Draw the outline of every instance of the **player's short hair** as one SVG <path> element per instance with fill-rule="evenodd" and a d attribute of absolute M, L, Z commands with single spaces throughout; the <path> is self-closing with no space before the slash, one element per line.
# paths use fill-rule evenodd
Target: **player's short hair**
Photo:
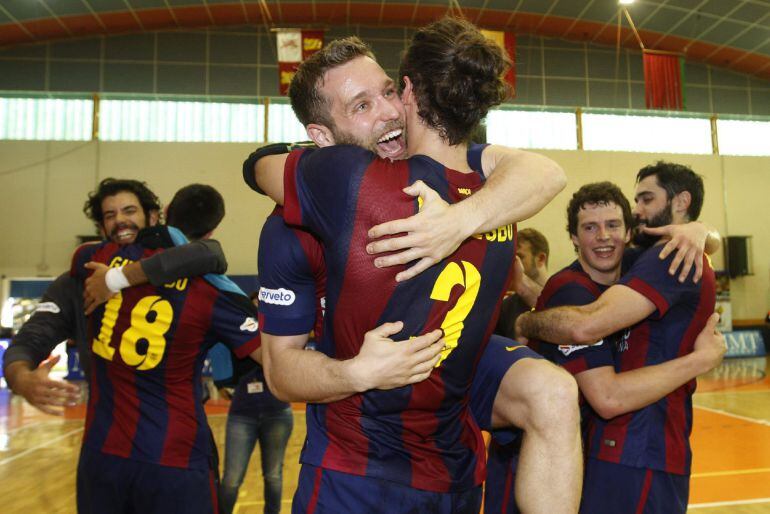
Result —
<path fill-rule="evenodd" d="M 146 217 L 149 223 L 150 213 L 154 211 L 159 212 L 162 207 L 158 198 L 149 188 L 145 182 L 129 179 L 104 178 L 99 184 L 96 190 L 89 193 L 87 201 L 85 203 L 83 210 L 87 217 L 93 221 L 100 228 L 103 224 L 103 219 L 102 202 L 107 197 L 116 195 L 122 192 L 128 192 L 134 194 L 138 199 Z"/>
<path fill-rule="evenodd" d="M 212 186 L 201 184 L 191 184 L 178 190 L 169 204 L 167 210 L 167 224 L 175 227 L 182 231 L 189 239 L 196 240 L 201 238 L 212 231 L 219 225 L 225 214 L 224 200 L 221 194 Z"/>
<path fill-rule="evenodd" d="M 434 129 L 451 145 L 468 142 L 472 133 L 491 107 L 500 104 L 508 96 L 508 88 L 502 76 L 511 63 L 506 53 L 495 43 L 481 34 L 477 27 L 465 20 L 449 17 L 445 17 L 417 30 L 402 58 L 399 74 L 401 89 L 405 86 L 403 77 L 408 76 L 413 84 L 419 115 L 426 124 Z"/>
<path fill-rule="evenodd" d="M 370 47 L 356 36 L 351 36 L 334 40 L 300 64 L 290 84 L 288 91 L 293 111 L 301 123 L 305 126 L 311 123 L 321 124 L 331 128 L 335 127 L 330 111 L 331 102 L 321 91 L 326 72 L 334 68 L 345 64 L 358 57 L 368 57 L 375 59 L 374 55 Z"/>
<path fill-rule="evenodd" d="M 578 212 L 587 205 L 607 205 L 613 203 L 621 208 L 625 229 L 630 230 L 634 225 L 634 219 L 629 202 L 618 186 L 608 181 L 603 181 L 584 185 L 574 193 L 568 205 L 567 210 L 568 223 L 567 228 L 570 235 L 577 236 L 578 220 Z"/>
<path fill-rule="evenodd" d="M 532 228 L 526 228 L 517 232 L 517 243 L 525 242 L 529 244 L 532 250 L 533 255 L 537 255 L 541 253 L 545 254 L 546 258 L 546 266 L 547 264 L 550 253 L 549 244 L 546 237 L 540 232 Z"/>
<path fill-rule="evenodd" d="M 687 212 L 690 221 L 697 220 L 701 212 L 704 196 L 704 184 L 701 176 L 697 174 L 688 166 L 661 160 L 654 164 L 646 166 L 639 171 L 636 179 L 637 183 L 649 176 L 656 176 L 658 185 L 666 190 L 668 201 L 672 200 L 674 196 L 684 191 L 688 191 L 691 196 L 691 202 Z"/>

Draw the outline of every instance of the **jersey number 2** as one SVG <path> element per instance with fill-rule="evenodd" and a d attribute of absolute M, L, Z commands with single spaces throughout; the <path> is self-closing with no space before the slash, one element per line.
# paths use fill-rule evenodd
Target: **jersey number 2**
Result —
<path fill-rule="evenodd" d="M 131 325 L 123 332 L 120 342 L 119 349 L 122 360 L 129 366 L 135 367 L 139 370 L 148 370 L 157 366 L 163 358 L 166 345 L 165 334 L 169 330 L 173 317 L 173 310 L 169 302 L 158 296 L 146 296 L 139 301 L 131 311 Z M 110 343 L 123 299 L 120 293 L 111 298 L 106 304 L 100 331 L 97 338 L 93 340 L 92 346 L 94 353 L 108 360 L 113 361 L 115 350 Z"/>
<path fill-rule="evenodd" d="M 442 270 L 435 283 L 430 298 L 439 301 L 449 301 L 450 294 L 454 286 L 459 285 L 465 288 L 454 307 L 448 311 L 441 325 L 444 335 L 445 347 L 435 367 L 439 366 L 457 346 L 464 326 L 464 321 L 469 314 L 476 300 L 479 291 L 481 279 L 480 273 L 472 263 L 462 260 L 462 269 L 457 262 L 451 262 Z"/>

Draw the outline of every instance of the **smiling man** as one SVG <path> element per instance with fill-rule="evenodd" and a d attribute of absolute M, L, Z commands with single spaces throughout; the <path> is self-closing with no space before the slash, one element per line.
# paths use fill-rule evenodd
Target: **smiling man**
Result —
<path fill-rule="evenodd" d="M 690 258 L 677 253 L 666 255 L 667 239 L 638 234 L 636 239 L 649 245 L 614 286 L 619 274 L 620 246 L 628 240 L 628 210 L 623 225 L 617 217 L 618 200 L 583 202 L 570 227 L 574 243 L 580 245 L 578 267 L 570 272 L 589 273 L 583 279 L 583 301 L 570 301 L 581 306 L 559 307 L 521 315 L 516 326 L 524 336 L 559 344 L 560 360 L 567 359 L 589 404 L 596 410 L 587 438 L 587 461 L 581 512 L 594 514 L 630 512 L 665 514 L 686 512 L 692 454 L 688 441 L 692 426 L 692 395 L 695 389 L 695 376 L 719 363 L 724 349 L 714 343 L 711 363 L 696 351 L 714 328 L 715 276 L 705 256 L 699 258 L 703 274 L 700 281 L 673 278 L 668 271 L 677 261 Z M 634 214 L 644 227 L 658 228 L 667 223 L 679 225 L 698 219 L 704 199 L 703 180 L 686 166 L 662 161 L 638 171 Z M 541 307 L 550 306 L 547 286 Z M 613 346 L 614 355 L 610 358 L 607 347 Z M 626 334 L 612 336 L 628 328 Z M 657 374 L 665 366 L 668 372 Z M 566 345 L 594 345 L 588 347 Z"/>
<path fill-rule="evenodd" d="M 329 391 L 324 400 L 337 402 L 309 407 L 308 443 L 303 454 L 303 470 L 295 503 L 299 512 L 307 510 L 307 498 L 317 501 L 318 512 L 339 512 L 334 495 L 361 497 L 361 512 L 426 510 L 454 512 L 477 512 L 477 486 L 483 474 L 483 455 L 470 456 L 478 449 L 476 434 L 462 428 L 469 420 L 463 396 L 467 394 L 479 350 L 485 345 L 487 323 L 494 320 L 495 296 L 502 292 L 513 253 L 513 227 L 496 230 L 512 220 L 498 219 L 510 207 L 519 210 L 511 218 L 518 221 L 546 203 L 561 186 L 561 175 L 542 157 L 513 150 L 515 157 L 532 163 L 492 174 L 484 189 L 503 178 L 513 178 L 510 193 L 499 202 L 484 201 L 481 169 L 488 152 L 466 148 L 469 133 L 487 109 L 500 100 L 500 57 L 497 49 L 466 23 L 443 20 L 418 32 L 405 64 L 406 100 L 402 105 L 392 82 L 360 41 L 351 38 L 335 46 L 349 53 L 334 66 L 311 73 L 292 101 L 311 138 L 326 149 L 303 155 L 297 182 L 305 183 L 304 170 L 314 170 L 312 163 L 326 167 L 323 185 L 312 177 L 308 200 L 337 197 L 340 214 L 360 204 L 362 211 L 327 218 L 329 225 L 314 227 L 324 238 L 328 274 L 327 325 L 320 349 L 324 356 L 300 351 L 303 339 L 279 341 L 275 336 L 288 335 L 290 312 L 281 314 L 267 305 L 263 311 L 268 377 L 280 392 L 307 399 L 308 392 Z M 458 254 L 406 282 L 396 283 L 398 270 L 386 269 L 388 257 L 371 257 L 377 244 L 367 242 L 367 230 L 379 222 L 425 212 L 439 195 L 452 212 L 467 212 L 450 225 L 446 235 L 429 238 L 451 246 L 463 241 Z M 389 335 L 414 336 L 441 324 L 448 337 L 438 363 L 431 359 L 411 380 L 372 392 L 372 383 L 347 385 L 341 372 L 370 351 L 359 343 L 362 330 L 390 320 Z M 580 464 L 574 382 L 561 371 L 541 360 L 536 363 L 550 379 L 549 391 L 568 385 L 548 403 L 561 422 L 542 423 L 558 442 L 541 446 L 554 454 L 551 465 Z M 403 151 L 404 135 L 399 117 L 408 121 L 410 153 L 421 154 L 408 161 L 389 162 Z M 329 233 L 343 218 L 356 222 L 355 240 Z M 406 190 L 421 193 L 422 202 L 406 197 L 400 190 L 420 178 L 437 190 L 434 197 L 418 184 Z M 287 178 L 288 206 L 283 216 L 297 216 L 296 191 Z M 361 482 L 361 491 L 333 491 L 330 480 Z M 355 302 L 355 310 L 367 309 L 350 326 L 352 307 L 348 303 L 354 290 L 368 293 Z M 563 504 L 543 512 L 574 512 L 569 501 L 551 496 L 551 504 Z M 349 140 L 386 158 L 378 160 L 360 149 L 330 145 Z M 565 473 L 565 490 L 576 493 L 579 472 Z M 260 186 L 283 197 L 274 184 L 283 182 L 283 165 L 279 163 L 275 182 Z M 264 229 L 260 254 L 260 276 L 268 275 L 262 249 L 270 248 Z M 414 339 L 407 344 L 377 344 L 377 348 L 415 349 Z M 320 57 L 304 62 L 294 81 L 302 85 L 300 71 L 309 69 Z M 484 246 L 484 262 L 466 252 Z M 363 484 L 379 484 L 377 494 L 367 494 Z M 340 259 L 349 249 L 348 268 L 340 269 Z M 489 388 L 489 409 L 500 384 Z M 373 373 L 389 367 L 381 361 L 373 363 Z M 328 111 L 319 117 L 303 104 Z M 402 238 L 414 241 L 413 229 L 391 231 L 410 233 Z M 410 252 L 401 264 L 423 257 Z M 355 285 L 339 288 L 341 277 Z M 386 492 L 399 501 L 381 500 Z M 575 451 L 559 451 L 562 442 Z M 405 502 L 417 498 L 422 508 Z M 309 310 L 304 332 L 313 319 Z M 315 359 L 312 368 L 299 363 Z M 422 224 L 434 229 L 429 219 Z M 305 380 L 291 379 L 301 373 Z M 361 420 L 347 422 L 349 415 Z M 332 62 L 338 57 L 328 50 Z"/>

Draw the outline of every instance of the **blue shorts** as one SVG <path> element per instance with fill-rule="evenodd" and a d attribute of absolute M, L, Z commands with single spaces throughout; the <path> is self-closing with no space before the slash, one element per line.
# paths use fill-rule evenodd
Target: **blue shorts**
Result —
<path fill-rule="evenodd" d="M 216 476 L 213 470 L 185 469 L 142 462 L 103 453 L 82 447 L 77 474 L 77 509 L 79 514 L 122 514 L 128 512 L 147 514 L 214 514 L 218 513 Z"/>
<path fill-rule="evenodd" d="M 494 402 L 504 376 L 513 364 L 524 358 L 542 359 L 544 358 L 529 348 L 505 337 L 492 335 L 481 357 L 472 383 L 470 397 L 470 409 L 480 429 L 490 432 L 500 444 L 509 444 L 518 438 L 521 431 L 515 428 L 496 430 L 492 430 L 492 415 Z"/>
<path fill-rule="evenodd" d="M 297 490 L 293 499 L 292 514 L 328 514 L 357 513 L 420 514 L 478 514 L 481 506 L 482 493 L 481 486 L 460 492 L 443 493 L 420 490 L 401 484 L 380 479 L 349 474 L 303 464 L 300 471 Z"/>
<path fill-rule="evenodd" d="M 627 466 L 589 458 L 586 463 L 582 500 L 580 512 L 586 514 L 615 514 L 619 513 L 642 514 L 686 514 L 689 492 L 689 476 L 668 473 L 661 471 Z"/>
<path fill-rule="evenodd" d="M 514 486 L 520 450 L 521 437 L 514 442 L 506 445 L 499 445 L 494 439 L 490 440 L 487 463 L 487 476 L 484 495 L 484 514 L 520 514 L 515 499 L 515 490 Z"/>

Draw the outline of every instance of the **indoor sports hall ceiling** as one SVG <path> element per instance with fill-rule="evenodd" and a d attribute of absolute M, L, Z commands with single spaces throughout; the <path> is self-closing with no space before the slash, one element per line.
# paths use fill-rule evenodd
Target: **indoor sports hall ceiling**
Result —
<path fill-rule="evenodd" d="M 363 25 L 372 26 L 419 26 L 446 12 L 449 2 L 445 0 L 415 0 L 411 1 L 361 0 L 334 1 L 328 0 L 295 1 L 243 0 L 0 0 L 0 47 L 21 44 L 105 34 L 251 24 L 270 27 Z M 628 8 L 646 47 L 683 53 L 688 59 L 770 79 L 770 0 L 637 0 Z M 617 43 L 618 0 L 459 0 L 465 16 L 483 28 L 497 29 L 611 46 Z M 624 47 L 639 48 L 627 21 L 622 19 L 621 42 Z"/>

